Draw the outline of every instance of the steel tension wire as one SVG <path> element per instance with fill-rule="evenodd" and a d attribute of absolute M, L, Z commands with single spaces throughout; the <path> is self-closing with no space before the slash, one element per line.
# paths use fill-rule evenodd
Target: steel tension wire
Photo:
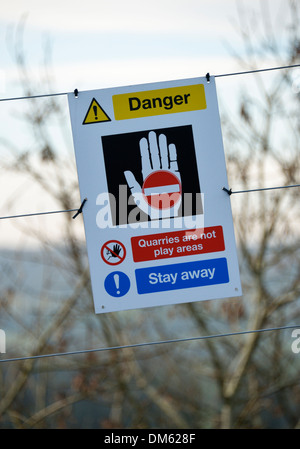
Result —
<path fill-rule="evenodd" d="M 291 329 L 299 328 L 300 330 L 300 325 L 287 325 L 289 326 L 284 326 L 269 328 L 228 333 L 216 334 L 203 336 L 175 339 L 156 341 L 132 344 L 116 346 L 82 350 L 72 351 L 60 353 L 54 353 L 20 357 L 5 359 L 0 359 L 0 363 L 3 362 L 7 362 L 22 361 L 32 359 L 37 359 L 61 356 L 78 355 L 86 353 L 99 352 L 135 348 L 158 345 L 175 343 L 196 341 L 203 340 L 236 336 L 258 333 Z"/>
<path fill-rule="evenodd" d="M 262 72 L 272 71 L 277 70 L 295 68 L 300 67 L 300 64 L 296 64 L 294 65 L 280 66 L 276 67 L 261 69 L 257 69 L 246 71 L 234 72 L 222 74 L 212 75 L 216 78 L 225 77 L 229 76 L 244 75 Z M 61 96 L 68 95 L 73 92 L 59 92 L 61 93 L 43 94 L 27 96 L 23 96 L 7 98 L 0 98 L 0 102 L 7 101 L 19 100 L 28 99 L 33 99 L 45 97 Z M 206 76 L 207 82 L 209 82 L 211 76 L 208 72 L 205 76 Z M 78 89 L 73 90 L 75 97 L 78 97 Z"/>

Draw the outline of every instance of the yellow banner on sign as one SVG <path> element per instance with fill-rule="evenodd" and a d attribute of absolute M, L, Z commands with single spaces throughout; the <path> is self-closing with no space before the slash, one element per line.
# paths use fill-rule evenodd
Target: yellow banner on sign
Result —
<path fill-rule="evenodd" d="M 205 89 L 202 83 L 197 85 L 182 86 L 176 87 L 147 91 L 115 95 L 112 97 L 115 117 L 116 120 L 121 120 L 139 118 L 165 114 L 169 114 L 206 109 Z"/>

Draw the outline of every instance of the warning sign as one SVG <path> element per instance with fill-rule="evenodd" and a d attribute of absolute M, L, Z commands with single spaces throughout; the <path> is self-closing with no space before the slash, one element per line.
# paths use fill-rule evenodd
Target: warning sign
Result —
<path fill-rule="evenodd" d="M 164 170 L 159 170 L 161 171 L 156 171 L 149 175 L 145 180 L 143 184 L 142 191 L 145 199 L 149 206 L 158 209 L 170 209 L 174 206 L 180 201 L 181 195 L 181 184 L 179 179 L 176 175 L 171 172 Z"/>
<path fill-rule="evenodd" d="M 110 121 L 110 119 L 96 100 L 94 97 L 89 107 L 85 117 L 83 121 L 83 124 L 99 123 L 102 122 Z"/>
<path fill-rule="evenodd" d="M 135 262 L 139 262 L 186 256 L 194 256 L 198 254 L 203 254 L 207 253 L 224 251 L 225 249 L 224 239 L 222 226 L 212 227 L 192 230 L 188 233 L 182 230 L 157 234 L 145 235 L 136 237 L 132 237 L 131 241 L 133 257 Z"/>
<path fill-rule="evenodd" d="M 166 217 L 191 216 L 203 213 L 203 208 L 192 127 L 189 125 L 166 128 L 161 128 L 137 132 L 102 136 L 102 145 L 106 172 L 107 186 L 109 194 L 111 218 L 113 225 L 119 225 L 131 223 L 135 221 L 143 222 Z M 123 210 L 126 203 L 127 211 Z M 125 187 L 120 191 L 120 185 Z"/>
<path fill-rule="evenodd" d="M 242 296 L 241 285 L 231 209 L 230 197 L 222 188 L 228 188 L 225 160 L 215 82 L 211 75 L 209 83 L 205 77 L 81 92 L 78 96 L 69 93 L 68 97 L 81 197 L 88 199 L 83 211 L 85 231 L 95 309 L 95 313 L 104 313 Z M 96 123 L 100 126 L 85 126 Z"/>
<path fill-rule="evenodd" d="M 135 119 L 133 118 L 145 117 L 198 110 L 206 108 L 205 88 L 203 84 L 195 85 L 180 86 L 170 88 L 122 94 L 113 96 L 114 111 L 116 120 Z"/>
<path fill-rule="evenodd" d="M 174 295 L 174 290 L 184 290 L 191 288 L 228 284 L 229 280 L 227 258 L 216 258 L 218 259 L 199 260 L 183 263 L 176 264 L 142 268 L 136 270 L 137 289 L 140 294 L 145 294 L 169 291 L 172 290 Z"/>
<path fill-rule="evenodd" d="M 110 265 L 119 265 L 125 259 L 126 255 L 126 250 L 124 245 L 120 242 L 116 240 L 112 240 L 103 244 L 102 248 L 101 249 L 101 254 L 102 260 L 106 263 Z"/>
<path fill-rule="evenodd" d="M 105 279 L 104 284 L 105 289 L 109 296 L 117 298 L 120 298 L 127 294 L 130 288 L 130 280 L 126 274 L 122 272 L 118 271 L 110 273 Z"/>

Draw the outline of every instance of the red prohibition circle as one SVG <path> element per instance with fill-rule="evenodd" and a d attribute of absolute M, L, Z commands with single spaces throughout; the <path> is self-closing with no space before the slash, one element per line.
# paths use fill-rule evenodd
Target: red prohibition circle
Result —
<path fill-rule="evenodd" d="M 126 249 L 124 245 L 124 244 L 119 241 L 115 240 L 110 240 L 103 244 L 101 250 L 101 257 L 103 261 L 109 265 L 114 265 L 112 266 L 118 265 L 123 262 L 126 256 Z M 123 254 L 121 257 L 120 254 L 121 250 L 123 250 Z"/>
<path fill-rule="evenodd" d="M 179 179 L 173 172 L 165 170 L 158 170 L 148 175 L 145 180 L 143 184 L 142 191 L 144 198 L 149 205 L 150 206 L 156 209 L 171 209 L 181 199 L 182 191 L 181 183 Z"/>

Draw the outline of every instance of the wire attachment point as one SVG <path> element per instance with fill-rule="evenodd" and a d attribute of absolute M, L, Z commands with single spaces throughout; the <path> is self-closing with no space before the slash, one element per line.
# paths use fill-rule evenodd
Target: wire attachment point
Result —
<path fill-rule="evenodd" d="M 226 188 L 224 187 L 221 189 L 226 192 L 229 196 L 232 194 L 232 189 L 227 190 L 229 189 Z"/>
<path fill-rule="evenodd" d="M 78 98 L 78 93 L 79 95 L 78 89 L 75 89 L 74 92 L 75 98 Z"/>
<path fill-rule="evenodd" d="M 76 213 L 72 218 L 75 219 L 80 213 L 81 215 L 85 202 L 86 204 L 87 199 L 86 197 L 82 202 L 79 208 Z"/>
<path fill-rule="evenodd" d="M 210 81 L 210 75 L 208 72 L 206 75 L 207 82 L 209 83 Z"/>

